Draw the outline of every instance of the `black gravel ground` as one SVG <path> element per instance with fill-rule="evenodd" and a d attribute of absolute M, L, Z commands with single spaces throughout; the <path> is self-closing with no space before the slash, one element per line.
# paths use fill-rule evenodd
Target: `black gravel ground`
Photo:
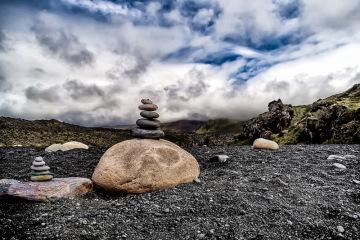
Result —
<path fill-rule="evenodd" d="M 5 199 L 0 199 L 0 239 L 7 239 L 360 239 L 360 186 L 352 180 L 360 180 L 360 145 L 297 145 L 295 146 L 284 146 L 278 151 L 252 150 L 248 147 L 205 147 L 189 150 L 199 160 L 202 170 L 200 183 L 186 184 L 173 189 L 139 195 L 114 195 L 96 189 L 84 199 L 71 199 L 48 203 L 36 203 Z M 71 176 L 90 177 L 104 149 L 77 150 L 48 154 L 41 149 L 27 148 L 0 148 L 0 178 L 28 179 L 31 162 L 35 156 L 42 155 L 57 177 L 67 177 Z M 358 157 L 340 162 L 346 166 L 347 170 L 341 170 L 331 167 L 335 160 L 326 160 L 330 154 L 350 154 Z M 210 157 L 223 152 L 231 157 L 226 163 L 212 162 Z M 338 226 L 343 227 L 344 232 L 339 231 Z"/>

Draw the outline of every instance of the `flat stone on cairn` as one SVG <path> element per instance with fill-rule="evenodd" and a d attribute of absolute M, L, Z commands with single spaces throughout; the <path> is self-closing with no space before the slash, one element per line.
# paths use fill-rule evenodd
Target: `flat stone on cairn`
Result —
<path fill-rule="evenodd" d="M 47 166 L 42 157 L 36 157 L 32 164 L 31 168 L 32 170 L 31 177 L 31 181 L 37 182 L 44 181 L 49 181 L 54 178 L 53 177 L 53 176 L 50 172 L 50 167 Z"/>
<path fill-rule="evenodd" d="M 158 106 L 154 104 L 153 103 L 150 99 L 142 99 L 141 101 L 142 105 L 139 106 L 140 111 L 141 110 L 140 114 L 142 118 L 137 120 L 136 123 L 138 127 L 132 129 L 132 136 L 137 138 L 152 139 L 159 139 L 165 136 L 164 132 L 160 129 L 160 125 L 161 125 L 160 121 L 155 118 L 159 118 L 159 114 L 155 112 L 158 108 Z"/>

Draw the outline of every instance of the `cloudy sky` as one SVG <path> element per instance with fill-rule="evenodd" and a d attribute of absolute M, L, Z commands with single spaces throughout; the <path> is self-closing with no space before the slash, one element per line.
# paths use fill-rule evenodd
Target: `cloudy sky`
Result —
<path fill-rule="evenodd" d="M 141 98 L 152 98 L 160 107 L 161 121 L 169 121 L 179 119 L 200 119 L 226 117 L 246 119 L 266 110 L 268 101 L 280 98 L 286 103 L 297 104 L 307 104 L 316 100 L 345 90 L 360 81 L 360 0 L 167 0 L 139 1 L 111 0 L 0 0 L 0 115 L 30 119 L 48 119 L 55 118 L 67 122 L 91 126 L 133 123 L 139 117 L 137 107 Z"/>

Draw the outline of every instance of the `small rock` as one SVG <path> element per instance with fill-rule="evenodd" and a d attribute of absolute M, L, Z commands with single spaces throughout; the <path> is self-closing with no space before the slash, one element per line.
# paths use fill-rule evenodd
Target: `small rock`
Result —
<path fill-rule="evenodd" d="M 355 179 L 353 181 L 354 184 L 360 184 L 360 181 Z"/>
<path fill-rule="evenodd" d="M 165 213 L 169 213 L 170 211 L 169 207 L 168 209 L 167 207 L 164 211 Z"/>
<path fill-rule="evenodd" d="M 336 227 L 338 232 L 341 233 L 345 232 L 345 229 L 341 226 L 340 225 Z"/>
<path fill-rule="evenodd" d="M 156 111 L 158 108 L 158 106 L 154 104 L 144 104 L 142 106 L 141 104 L 138 108 L 141 110 L 150 111 Z"/>
<path fill-rule="evenodd" d="M 344 164 L 337 163 L 333 163 L 335 164 L 331 165 L 339 169 L 346 169 L 346 166 L 342 165 Z"/>
<path fill-rule="evenodd" d="M 136 122 L 136 123 L 140 128 L 145 129 L 156 129 L 160 127 L 160 121 L 153 119 L 154 120 L 144 119 L 138 119 Z"/>
<path fill-rule="evenodd" d="M 153 102 L 149 99 L 142 99 L 141 102 L 143 104 L 152 104 Z"/>
<path fill-rule="evenodd" d="M 275 150 L 279 149 L 279 145 L 276 142 L 262 138 L 257 138 L 253 143 L 252 149 L 266 149 Z"/>
<path fill-rule="evenodd" d="M 217 155 L 213 157 L 212 156 L 211 161 L 217 161 L 221 163 L 225 163 L 230 157 L 227 155 Z"/>
<path fill-rule="evenodd" d="M 200 184 L 201 182 L 200 178 L 196 178 L 195 177 L 194 182 Z"/>
<path fill-rule="evenodd" d="M 344 156 L 338 155 L 331 155 L 326 159 L 329 160 L 345 160 L 346 158 Z"/>
<path fill-rule="evenodd" d="M 151 111 L 141 111 L 140 113 L 140 117 L 141 116 L 145 118 L 150 119 L 159 118 L 159 114 L 155 112 Z"/>
<path fill-rule="evenodd" d="M 133 129 L 132 130 L 132 136 L 136 138 L 154 139 L 159 139 L 164 137 L 165 135 L 163 131 L 159 129 L 151 130 L 143 129 L 139 128 L 135 128 Z"/>
<path fill-rule="evenodd" d="M 344 157 L 347 159 L 355 159 L 358 158 L 354 155 L 345 155 Z"/>
<path fill-rule="evenodd" d="M 293 222 L 289 220 L 287 220 L 287 222 L 289 225 L 293 225 Z"/>

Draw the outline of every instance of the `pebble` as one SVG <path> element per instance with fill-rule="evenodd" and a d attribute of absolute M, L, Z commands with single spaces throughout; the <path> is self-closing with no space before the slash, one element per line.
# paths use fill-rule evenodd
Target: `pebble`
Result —
<path fill-rule="evenodd" d="M 136 123 L 140 128 L 145 129 L 156 129 L 160 127 L 160 122 L 157 120 L 142 119 L 138 119 L 136 122 Z"/>
<path fill-rule="evenodd" d="M 341 226 L 340 225 L 336 227 L 338 232 L 342 233 L 345 232 L 345 229 Z"/>
<path fill-rule="evenodd" d="M 360 184 L 360 181 L 355 179 L 354 178 L 353 183 L 358 184 Z"/>
<path fill-rule="evenodd" d="M 344 164 L 337 163 L 333 163 L 335 164 L 331 165 L 339 169 L 346 169 L 346 166 L 342 165 Z"/>
<path fill-rule="evenodd" d="M 152 111 L 156 111 L 158 108 L 158 106 L 154 104 L 142 104 L 144 105 L 140 105 L 138 108 L 141 110 Z"/>
<path fill-rule="evenodd" d="M 157 118 L 159 118 L 159 114 L 155 112 L 151 111 L 141 111 L 140 114 L 142 117 L 150 119 Z"/>
<path fill-rule="evenodd" d="M 195 177 L 194 182 L 200 184 L 201 182 L 200 178 L 196 178 Z"/>
<path fill-rule="evenodd" d="M 133 129 L 132 130 L 132 136 L 138 138 L 156 139 L 158 139 L 164 137 L 165 135 L 163 131 L 159 129 L 151 130 L 143 129 L 139 128 L 135 128 Z"/>
<path fill-rule="evenodd" d="M 153 102 L 149 99 L 142 99 L 141 102 L 143 104 L 152 104 Z"/>
<path fill-rule="evenodd" d="M 338 155 L 331 155 L 326 159 L 329 160 L 345 160 L 346 158 L 344 156 Z"/>
<path fill-rule="evenodd" d="M 209 160 L 213 161 L 217 161 L 221 163 L 225 163 L 229 158 L 229 156 L 227 155 L 219 154 L 221 155 L 216 155 Z"/>

